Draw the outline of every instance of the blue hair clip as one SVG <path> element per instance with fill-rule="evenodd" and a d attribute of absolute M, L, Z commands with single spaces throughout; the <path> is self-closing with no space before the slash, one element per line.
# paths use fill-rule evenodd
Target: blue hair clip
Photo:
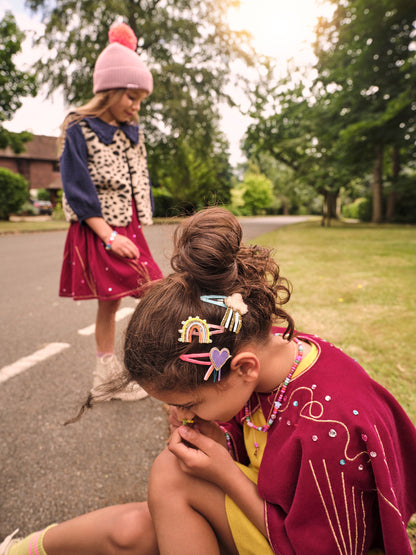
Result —
<path fill-rule="evenodd" d="M 226 298 L 226 296 L 222 295 L 203 295 L 199 298 L 204 302 L 227 308 L 224 302 Z"/>

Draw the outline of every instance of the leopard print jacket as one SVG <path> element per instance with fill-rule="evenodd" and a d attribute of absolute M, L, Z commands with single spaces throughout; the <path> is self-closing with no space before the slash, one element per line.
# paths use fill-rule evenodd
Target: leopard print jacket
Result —
<path fill-rule="evenodd" d="M 146 151 L 144 143 L 143 133 L 139 133 L 139 141 L 135 145 L 119 128 L 114 135 L 113 142 L 108 145 L 103 143 L 85 121 L 80 121 L 80 126 L 86 142 L 88 154 L 88 169 L 96 189 L 104 220 L 110 225 L 125 227 L 131 222 L 132 216 L 131 200 L 133 196 L 136 205 L 138 217 L 141 224 L 148 225 L 152 224 L 152 211 L 150 195 L 150 181 L 148 172 Z M 67 221 L 74 222 L 79 220 L 70 206 L 64 194 L 63 196 L 63 208 Z"/>

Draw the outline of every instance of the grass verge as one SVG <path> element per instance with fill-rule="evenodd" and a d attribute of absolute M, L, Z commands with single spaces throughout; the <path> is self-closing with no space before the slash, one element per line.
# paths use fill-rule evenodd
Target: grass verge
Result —
<path fill-rule="evenodd" d="M 12 234 L 32 232 L 38 232 L 62 230 L 67 229 L 69 224 L 64 221 L 55 221 L 49 218 L 48 220 L 32 218 L 25 221 L 0 221 L 0 235 L 5 234 Z"/>

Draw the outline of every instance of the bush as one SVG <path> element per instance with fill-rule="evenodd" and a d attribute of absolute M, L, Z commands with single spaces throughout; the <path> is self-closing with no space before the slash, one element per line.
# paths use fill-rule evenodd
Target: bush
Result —
<path fill-rule="evenodd" d="M 20 175 L 13 172 L 5 168 L 0 168 L 0 220 L 9 220 L 10 215 L 19 211 L 25 202 L 29 197 L 29 185 L 26 179 Z"/>
<path fill-rule="evenodd" d="M 50 201 L 51 199 L 50 195 L 50 191 L 46 189 L 38 189 L 37 194 L 37 199 L 39 200 Z"/>
<path fill-rule="evenodd" d="M 371 221 L 371 199 L 362 197 L 354 200 L 354 202 L 348 205 L 342 206 L 342 215 L 346 218 L 355 219 L 366 222 Z"/>
<path fill-rule="evenodd" d="M 163 218 L 167 217 L 171 217 L 181 213 L 182 209 L 174 199 L 170 193 L 164 188 L 156 188 L 156 187 L 152 190 L 154 202 L 154 211 L 153 216 Z"/>

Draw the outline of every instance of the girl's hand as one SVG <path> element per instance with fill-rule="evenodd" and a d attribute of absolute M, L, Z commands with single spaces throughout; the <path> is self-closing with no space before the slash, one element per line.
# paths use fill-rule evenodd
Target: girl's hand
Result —
<path fill-rule="evenodd" d="M 193 423 L 188 424 L 179 416 L 177 407 L 170 405 L 169 408 L 169 413 L 168 420 L 171 433 L 180 426 L 186 425 L 201 432 L 204 435 L 214 440 L 225 447 L 227 447 L 227 445 L 224 433 L 216 422 L 212 421 L 206 421 L 202 420 L 197 417 L 193 418 Z"/>
<path fill-rule="evenodd" d="M 134 243 L 129 239 L 121 234 L 117 234 L 112 243 L 111 250 L 117 255 L 124 258 L 134 259 L 138 259 L 140 256 L 138 249 Z M 113 229 L 106 223 L 102 217 L 93 217 L 85 220 L 87 224 L 98 236 L 105 245 L 107 245 L 111 236 Z"/>
<path fill-rule="evenodd" d="M 197 429 L 186 426 L 181 426 L 172 433 L 168 448 L 178 459 L 181 467 L 184 472 L 213 483 L 224 489 L 228 481 L 227 477 L 230 472 L 234 472 L 237 468 L 231 456 L 225 448 L 214 439 L 205 435 Z"/>
<path fill-rule="evenodd" d="M 179 417 L 177 407 L 171 405 L 170 404 L 168 408 L 169 410 L 168 420 L 169 424 L 171 433 L 176 429 L 183 424 L 183 420 Z"/>
<path fill-rule="evenodd" d="M 138 259 L 140 255 L 139 251 L 136 245 L 128 238 L 118 233 L 115 237 L 111 247 L 111 251 L 121 257 L 125 258 L 134 259 Z"/>

